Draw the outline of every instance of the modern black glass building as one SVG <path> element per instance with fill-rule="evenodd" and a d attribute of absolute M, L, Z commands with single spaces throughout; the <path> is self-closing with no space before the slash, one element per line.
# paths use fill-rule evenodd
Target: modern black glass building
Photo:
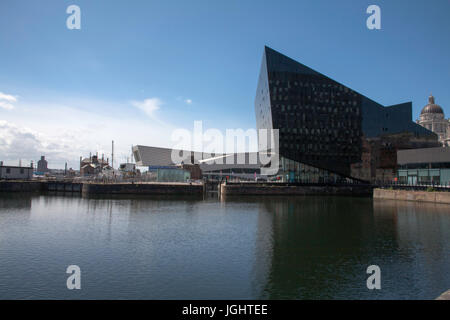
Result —
<path fill-rule="evenodd" d="M 436 140 L 438 138 L 431 132 L 412 121 L 412 102 L 386 107 L 286 56 L 268 47 L 265 47 L 255 101 L 255 110 L 258 129 L 279 129 L 280 174 L 283 180 L 309 182 L 335 181 L 345 179 L 367 180 L 352 171 L 352 166 L 364 162 L 364 153 L 371 152 L 366 144 L 371 139 L 408 133 L 414 139 Z"/>

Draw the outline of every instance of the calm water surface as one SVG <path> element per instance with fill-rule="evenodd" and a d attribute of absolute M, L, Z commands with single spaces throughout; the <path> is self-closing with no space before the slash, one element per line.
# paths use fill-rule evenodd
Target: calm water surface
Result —
<path fill-rule="evenodd" d="M 433 299 L 450 288 L 450 206 L 409 202 L 377 201 L 367 198 L 325 197 L 309 197 L 235 198 L 220 202 L 216 199 L 132 198 L 121 199 L 68 197 L 53 195 L 17 195 L 0 194 L 0 299 L 274 299 Z M 371 291 L 366 288 L 366 268 L 373 264 L 380 266 L 382 275 L 382 290 Z M 74 264 L 80 266 L 82 274 L 81 290 L 67 290 L 66 285 L 66 267 Z"/>

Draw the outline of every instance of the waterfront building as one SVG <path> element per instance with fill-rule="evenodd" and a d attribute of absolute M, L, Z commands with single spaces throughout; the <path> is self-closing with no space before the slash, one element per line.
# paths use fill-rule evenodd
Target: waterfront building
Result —
<path fill-rule="evenodd" d="M 408 150 L 402 150 L 398 151 L 398 167 L 397 178 L 399 183 L 416 185 L 419 184 L 450 185 L 450 148 L 437 147 L 437 148 L 414 149 Z"/>
<path fill-rule="evenodd" d="M 194 152 L 183 150 L 179 150 L 167 148 L 154 147 L 150 146 L 136 145 L 132 147 L 133 156 L 137 166 L 144 166 L 146 167 L 151 166 L 155 168 L 160 167 L 178 166 L 181 162 L 193 164 L 199 162 L 194 159 L 202 159 L 201 153 L 196 158 Z M 181 160 L 177 162 L 172 160 L 172 152 L 177 152 L 180 156 Z"/>
<path fill-rule="evenodd" d="M 93 155 L 95 156 L 91 156 L 88 158 L 82 159 L 80 162 L 80 174 L 81 176 L 85 176 L 96 175 L 101 173 L 106 169 L 110 169 L 109 163 L 109 159 L 105 160 L 103 158 L 99 159 L 97 155 Z"/>
<path fill-rule="evenodd" d="M 183 164 L 181 165 L 180 164 L 180 169 L 181 169 L 189 173 L 189 179 L 196 180 L 201 180 L 203 176 L 202 171 L 199 164 Z"/>
<path fill-rule="evenodd" d="M 32 163 L 29 167 L 15 166 L 7 166 L 3 165 L 3 162 L 0 162 L 0 180 L 28 180 L 32 179 L 34 169 Z"/>
<path fill-rule="evenodd" d="M 119 171 L 124 172 L 132 173 L 136 172 L 136 164 L 132 163 L 121 163 L 119 166 Z"/>
<path fill-rule="evenodd" d="M 362 181 L 389 180 L 394 179 L 397 162 L 397 150 L 422 147 L 432 147 L 438 145 L 436 134 L 412 121 L 412 103 L 408 102 L 390 106 L 384 106 L 332 79 L 268 47 L 265 47 L 257 88 L 255 103 L 255 110 L 258 129 L 279 129 L 279 136 L 280 176 L 290 181 L 311 182 Z"/>
<path fill-rule="evenodd" d="M 37 167 L 37 172 L 41 173 L 45 173 L 49 171 L 48 168 L 48 163 L 46 159 L 45 161 L 45 156 L 41 156 L 41 158 L 38 162 Z"/>
<path fill-rule="evenodd" d="M 133 147 L 133 155 L 137 166 L 147 167 L 151 171 L 156 172 L 159 170 L 166 170 L 170 169 L 181 168 L 190 172 L 191 178 L 196 180 L 202 177 L 213 179 L 221 179 L 227 177 L 232 177 L 247 180 L 253 180 L 260 177 L 260 171 L 261 165 L 256 153 L 215 154 L 156 147 L 137 145 Z M 173 151 L 178 154 L 180 159 L 173 161 L 172 156 Z"/>
<path fill-rule="evenodd" d="M 439 146 L 438 136 L 430 130 L 412 121 L 412 102 L 407 102 L 390 106 L 384 106 L 332 79 L 270 48 L 265 47 L 255 101 L 256 125 L 258 129 L 279 129 L 278 154 L 280 164 L 278 173 L 268 178 L 288 182 L 322 183 L 335 182 L 391 182 L 396 178 L 397 150 L 435 147 Z M 141 146 L 133 146 L 133 153 L 137 166 L 146 166 L 155 170 L 187 164 L 199 165 L 205 177 L 238 176 L 249 180 L 259 178 L 263 172 L 258 156 L 254 164 L 249 160 L 251 153 L 245 153 L 245 162 L 239 165 L 234 161 L 230 161 L 235 164 L 217 164 L 216 158 L 238 157 L 238 154 L 208 154 L 200 152 Z M 176 163 L 172 161 L 172 151 L 185 156 Z"/>
<path fill-rule="evenodd" d="M 190 172 L 181 168 L 177 167 L 173 167 L 169 168 L 160 168 L 156 169 L 156 181 L 161 182 L 185 182 L 191 179 Z"/>
<path fill-rule="evenodd" d="M 418 120 L 416 122 L 420 125 L 437 134 L 439 138 L 439 142 L 444 146 L 450 146 L 450 119 L 445 119 L 445 115 L 442 107 L 436 104 L 433 95 L 429 95 L 428 103 L 422 110 Z"/>

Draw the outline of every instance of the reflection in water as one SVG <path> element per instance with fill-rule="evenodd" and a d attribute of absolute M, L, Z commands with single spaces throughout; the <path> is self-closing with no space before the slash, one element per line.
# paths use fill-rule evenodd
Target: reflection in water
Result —
<path fill-rule="evenodd" d="M 31 208 L 32 201 L 33 197 L 37 197 L 32 194 L 26 194 L 9 193 L 1 195 L 0 196 L 0 207 L 2 210 L 0 213 L 3 211 L 8 210 L 21 209 L 26 210 L 30 210 Z"/>
<path fill-rule="evenodd" d="M 450 260 L 449 231 L 450 216 L 448 206 L 408 202 L 375 201 L 371 199 L 332 197 L 300 197 L 266 202 L 266 206 L 275 218 L 273 224 L 274 238 L 271 273 L 263 297 L 273 299 L 343 299 L 347 298 L 366 299 L 434 298 L 450 286 L 450 279 L 447 272 Z M 373 264 L 380 266 L 382 273 L 382 291 L 371 291 L 366 289 L 366 268 Z"/>
<path fill-rule="evenodd" d="M 408 271 L 404 272 L 399 272 L 398 276 L 409 282 L 411 291 L 418 290 L 424 298 L 436 298 L 436 288 L 444 293 L 450 286 L 448 271 L 450 264 L 450 205 L 441 204 L 401 201 L 387 201 L 375 200 L 374 205 L 377 215 L 393 216 L 395 219 L 395 230 L 398 240 L 399 254 L 403 256 L 407 265 Z M 409 292 L 410 297 L 417 297 L 417 293 Z M 392 268 L 396 267 L 392 262 Z"/>
<path fill-rule="evenodd" d="M 276 202 L 265 202 L 267 206 L 274 216 L 274 245 L 270 279 L 266 288 L 267 299 L 286 299 L 291 298 L 308 299 L 345 297 L 349 290 L 363 291 L 365 287 L 365 271 L 362 264 L 370 258 L 373 245 L 373 213 L 370 199 L 330 198 L 325 199 L 321 197 L 297 197 L 283 199 Z M 367 266 L 378 262 L 373 259 Z"/>
<path fill-rule="evenodd" d="M 329 197 L 277 197 L 269 198 L 251 197 L 231 198 L 221 201 L 211 198 L 160 196 L 88 197 L 52 195 L 4 195 L 0 196 L 0 298 L 35 298 L 172 299 L 176 298 L 197 299 L 245 299 L 251 298 L 286 299 L 373 299 L 434 298 L 450 287 L 449 264 L 450 213 L 446 205 L 374 200 L 367 198 Z M 72 263 L 82 268 L 82 291 L 70 291 L 65 288 L 65 268 Z M 382 291 L 369 291 L 366 286 L 366 268 L 373 264 L 379 265 L 382 272 Z"/>

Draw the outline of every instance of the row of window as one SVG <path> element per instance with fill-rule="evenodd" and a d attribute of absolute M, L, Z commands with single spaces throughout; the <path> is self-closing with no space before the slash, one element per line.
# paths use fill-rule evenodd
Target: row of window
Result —
<path fill-rule="evenodd" d="M 337 132 L 341 132 L 341 134 L 343 130 L 351 131 L 355 130 L 355 134 L 359 134 L 360 128 L 359 121 L 352 119 L 344 120 L 341 118 L 335 120 L 329 121 L 324 120 L 320 119 L 318 120 L 313 118 L 309 116 L 295 117 L 295 114 L 286 114 L 282 115 L 277 115 L 274 117 L 277 128 L 278 127 L 285 132 L 290 132 L 290 130 L 297 130 L 300 132 L 304 131 L 304 133 L 309 134 L 309 130 L 315 129 L 321 132 L 330 134 L 334 132 L 337 134 Z"/>
<path fill-rule="evenodd" d="M 6 174 L 11 174 L 11 168 L 6 168 Z M 24 174 L 25 173 L 25 169 L 21 168 L 20 170 L 20 174 Z"/>
<path fill-rule="evenodd" d="M 301 75 L 296 73 L 274 72 L 269 72 L 269 84 L 271 88 L 277 86 L 290 88 L 297 87 L 310 88 L 314 90 L 324 89 L 328 89 L 329 93 L 330 92 L 340 93 L 338 92 L 348 93 L 356 97 L 357 95 L 356 93 L 348 88 L 333 81 L 326 79 L 320 78 L 316 76 Z M 302 78 L 303 80 L 298 79 Z"/>
<path fill-rule="evenodd" d="M 274 109 L 280 109 L 282 112 L 287 111 L 294 111 L 298 110 L 303 111 L 308 111 L 310 110 L 318 113 L 321 112 L 325 114 L 330 114 L 331 117 L 334 114 L 350 113 L 354 114 L 359 115 L 361 109 L 357 107 L 332 107 L 328 105 L 324 105 L 294 104 L 295 105 L 274 104 Z"/>
<path fill-rule="evenodd" d="M 303 96 L 294 92 L 290 92 L 288 95 L 272 94 L 271 96 L 271 100 L 272 102 L 283 101 L 293 101 L 300 102 L 303 104 L 305 104 L 309 102 L 313 102 L 317 104 L 328 104 L 340 106 L 357 106 L 358 103 L 355 101 L 342 100 L 330 99 L 331 100 L 325 99 L 311 98 L 311 96 Z"/>
<path fill-rule="evenodd" d="M 348 145 L 338 148 L 332 145 L 328 144 L 314 144 L 312 143 L 304 144 L 282 143 L 282 147 L 293 150 L 295 149 L 301 152 L 305 152 L 326 151 L 320 154 L 327 156 L 330 155 L 342 155 L 359 154 L 359 150 L 357 146 Z"/>
<path fill-rule="evenodd" d="M 353 180 L 343 176 L 324 169 L 322 169 L 299 162 L 289 159 L 285 157 L 280 157 L 280 169 L 279 174 L 286 178 L 287 181 L 292 182 L 322 183 L 332 182 L 335 183 L 344 181 L 349 182 Z"/>
<path fill-rule="evenodd" d="M 338 137 L 343 135 L 348 136 L 348 135 L 354 137 L 359 136 L 360 130 L 356 129 L 354 130 L 347 126 L 342 126 L 343 130 L 339 130 L 342 127 L 339 125 L 337 126 L 327 127 L 323 128 L 315 126 L 316 127 L 295 127 L 293 128 L 289 126 L 279 128 L 280 133 L 290 133 L 302 135 L 319 135 L 331 137 L 333 136 L 337 138 Z M 300 137 L 303 139 L 306 137 Z"/>

